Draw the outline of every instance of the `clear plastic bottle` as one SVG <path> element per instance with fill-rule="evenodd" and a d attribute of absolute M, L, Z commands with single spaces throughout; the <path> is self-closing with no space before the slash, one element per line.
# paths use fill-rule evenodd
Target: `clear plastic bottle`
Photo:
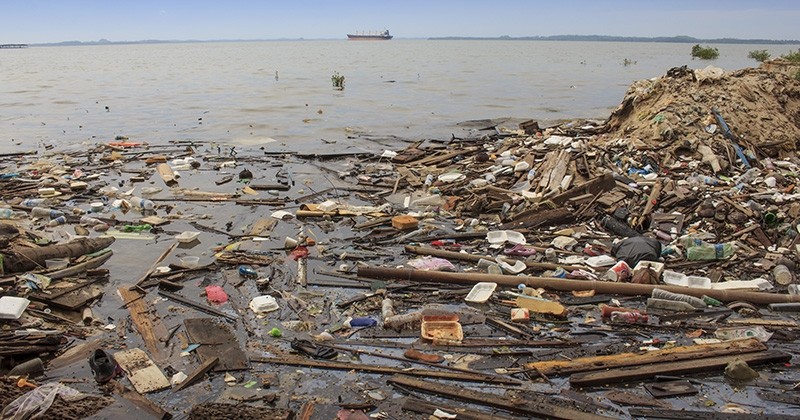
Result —
<path fill-rule="evenodd" d="M 713 260 L 725 259 L 730 257 L 733 255 L 735 250 L 732 243 L 712 244 L 702 242 L 701 244 L 687 248 L 687 259 L 690 261 Z"/>
<path fill-rule="evenodd" d="M 43 206 L 47 204 L 47 199 L 41 198 L 30 198 L 24 200 L 20 203 L 22 206 L 29 207 L 34 207 Z"/>
<path fill-rule="evenodd" d="M 88 216 L 82 216 L 80 219 L 80 224 L 84 225 L 93 226 L 102 224 L 106 223 L 98 219 Z"/>
<path fill-rule="evenodd" d="M 60 216 L 50 220 L 46 226 L 53 227 L 68 223 L 65 216 Z"/>
<path fill-rule="evenodd" d="M 48 208 L 44 207 L 34 207 L 31 211 L 31 216 L 33 217 L 54 219 L 65 215 L 62 211 L 61 211 Z"/>
<path fill-rule="evenodd" d="M 7 208 L 1 208 L 0 211 L 0 219 L 16 219 L 20 218 L 25 214 L 22 212 L 14 211 L 13 209 Z"/>
<path fill-rule="evenodd" d="M 148 210 L 152 210 L 155 206 L 153 201 L 134 196 L 130 199 L 130 203 L 135 207 L 141 209 Z"/>

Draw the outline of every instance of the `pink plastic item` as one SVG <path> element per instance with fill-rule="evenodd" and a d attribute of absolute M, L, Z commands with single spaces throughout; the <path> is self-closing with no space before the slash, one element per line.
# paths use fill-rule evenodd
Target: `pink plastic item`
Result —
<path fill-rule="evenodd" d="M 205 288 L 207 299 L 210 303 L 221 304 L 227 302 L 228 296 L 224 290 L 220 286 L 212 285 Z"/>

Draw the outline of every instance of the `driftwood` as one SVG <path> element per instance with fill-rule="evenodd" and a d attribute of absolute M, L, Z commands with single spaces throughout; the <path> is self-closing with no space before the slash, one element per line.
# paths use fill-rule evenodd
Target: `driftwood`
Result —
<path fill-rule="evenodd" d="M 8 273 L 22 272 L 44 267 L 47 259 L 68 257 L 72 258 L 96 252 L 109 246 L 116 240 L 112 237 L 87 238 L 79 238 L 66 243 L 41 247 L 26 248 L 18 247 L 14 247 L 9 251 L 3 252 L 3 272 Z"/>

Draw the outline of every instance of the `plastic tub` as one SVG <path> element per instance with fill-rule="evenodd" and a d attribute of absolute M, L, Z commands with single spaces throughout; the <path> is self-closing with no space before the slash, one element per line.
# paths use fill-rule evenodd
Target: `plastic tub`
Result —
<path fill-rule="evenodd" d="M 28 306 L 30 302 L 28 299 L 19 297 L 5 296 L 0 297 L 0 319 L 18 319 L 23 313 Z"/>
<path fill-rule="evenodd" d="M 199 266 L 199 259 L 201 259 L 197 256 L 186 256 L 181 258 L 181 265 L 186 268 L 195 268 Z"/>
<path fill-rule="evenodd" d="M 493 292 L 496 288 L 497 284 L 493 282 L 480 282 L 475 284 L 465 299 L 466 302 L 477 303 L 485 303 L 491 296 Z"/>
<path fill-rule="evenodd" d="M 65 268 L 69 265 L 69 258 L 55 258 L 53 259 L 46 259 L 45 262 L 46 268 L 50 270 L 57 270 Z"/>
<path fill-rule="evenodd" d="M 665 270 L 662 275 L 662 279 L 665 284 L 673 285 L 678 286 L 688 286 L 688 280 L 687 276 L 682 273 L 672 271 L 668 270 Z"/>
<path fill-rule="evenodd" d="M 180 234 L 176 236 L 175 237 L 176 240 L 181 243 L 189 243 L 197 239 L 200 234 L 200 232 L 196 231 L 185 231 Z"/>
<path fill-rule="evenodd" d="M 444 341 L 459 342 L 463 340 L 463 331 L 457 315 L 437 315 L 435 316 L 423 316 L 421 328 L 421 338 L 434 341 Z"/>
<path fill-rule="evenodd" d="M 254 312 L 259 313 L 264 313 L 274 311 L 279 309 L 279 305 L 274 297 L 267 295 L 262 296 L 258 296 L 252 299 L 249 306 Z"/>
<path fill-rule="evenodd" d="M 705 288 L 707 289 L 711 287 L 711 282 L 710 278 L 697 276 L 687 276 L 687 287 L 700 288 Z"/>

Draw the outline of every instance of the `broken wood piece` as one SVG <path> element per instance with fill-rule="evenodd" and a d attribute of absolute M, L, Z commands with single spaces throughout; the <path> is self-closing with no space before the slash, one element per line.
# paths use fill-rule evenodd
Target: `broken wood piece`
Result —
<path fill-rule="evenodd" d="M 159 163 L 156 168 L 157 172 L 166 185 L 171 187 L 177 185 L 178 183 L 173 170 L 167 163 Z"/>
<path fill-rule="evenodd" d="M 236 337 L 227 325 L 212 318 L 195 318 L 183 320 L 190 341 L 194 344 L 201 344 L 195 351 L 204 363 L 213 358 L 218 358 L 219 362 L 213 365 L 213 371 L 247 370 L 249 366 L 247 355 L 242 350 Z"/>
<path fill-rule="evenodd" d="M 118 291 L 124 301 L 127 305 L 136 328 L 143 340 L 146 348 L 156 360 L 161 360 L 162 356 L 158 338 L 167 336 L 167 330 L 161 320 L 157 315 L 151 305 L 144 300 L 138 292 L 130 290 L 131 286 L 125 285 L 121 285 Z"/>
<path fill-rule="evenodd" d="M 574 373 L 617 368 L 663 362 L 670 362 L 708 357 L 731 355 L 762 351 L 767 349 L 765 345 L 754 338 L 743 340 L 728 341 L 719 343 L 687 346 L 680 346 L 666 349 L 634 353 L 629 352 L 616 354 L 576 358 L 571 360 L 555 360 L 532 362 L 525 365 L 530 368 L 534 368 L 547 375 L 566 375 Z"/>
<path fill-rule="evenodd" d="M 219 358 L 215 356 L 207 359 L 197 368 L 182 382 L 173 388 L 173 392 L 179 391 L 191 385 L 206 374 L 219 360 Z"/>
<path fill-rule="evenodd" d="M 518 420 L 514 417 L 504 416 L 494 413 L 482 412 L 465 408 L 446 405 L 409 397 L 402 404 L 402 410 L 429 415 L 433 415 L 436 410 L 440 410 L 457 416 L 456 418 L 462 420 L 483 420 L 487 419 L 498 420 Z"/>
<path fill-rule="evenodd" d="M 207 305 L 193 301 L 183 296 L 159 289 L 158 294 L 176 302 L 181 303 L 194 309 L 214 315 L 223 317 L 235 321 L 238 319 L 236 316 L 225 313 Z"/>
<path fill-rule="evenodd" d="M 521 295 L 516 298 L 516 303 L 518 307 L 527 309 L 533 312 L 537 313 L 550 314 L 561 317 L 566 316 L 567 309 L 564 306 L 557 302 L 528 296 Z"/>
<path fill-rule="evenodd" d="M 477 375 L 457 372 L 448 372 L 425 369 L 408 368 L 406 369 L 389 366 L 373 365 L 366 364 L 323 360 L 317 360 L 292 356 L 284 356 L 280 357 L 259 357 L 251 358 L 251 362 L 264 363 L 271 363 L 284 365 L 301 366 L 311 368 L 346 370 L 353 370 L 374 373 L 393 375 L 401 374 L 406 375 L 470 382 L 485 383 L 487 380 L 487 375 L 481 374 Z M 520 385 L 521 382 L 511 378 L 505 378 L 499 377 L 494 383 L 510 385 Z"/>
<path fill-rule="evenodd" d="M 152 392 L 167 388 L 170 386 L 168 379 L 146 354 L 143 350 L 136 348 L 131 349 L 114 353 L 114 358 L 119 365 L 126 371 L 128 378 L 137 392 L 142 393 Z"/>
<path fill-rule="evenodd" d="M 591 413 L 584 412 L 555 402 L 550 396 L 540 395 L 531 395 L 522 400 L 448 385 L 442 383 L 415 379 L 401 374 L 388 379 L 387 383 L 440 396 L 457 399 L 480 405 L 498 408 L 512 412 L 532 416 L 559 419 L 606 419 L 610 418 Z"/>
<path fill-rule="evenodd" d="M 712 357 L 700 358 L 672 362 L 658 363 L 648 365 L 618 368 L 614 370 L 578 373 L 570 376 L 570 385 L 576 387 L 600 386 L 615 383 L 644 380 L 660 375 L 680 375 L 700 372 L 721 371 L 733 360 L 739 359 L 751 366 L 764 364 L 781 363 L 791 360 L 791 354 L 775 350 L 768 350 L 760 352 Z"/>
<path fill-rule="evenodd" d="M 161 420 L 167 420 L 172 418 L 172 415 L 159 406 L 137 392 L 126 387 L 121 383 L 115 380 L 112 380 L 114 386 L 114 390 L 123 398 L 129 401 L 136 406 L 148 412 L 153 415 L 153 418 Z"/>

